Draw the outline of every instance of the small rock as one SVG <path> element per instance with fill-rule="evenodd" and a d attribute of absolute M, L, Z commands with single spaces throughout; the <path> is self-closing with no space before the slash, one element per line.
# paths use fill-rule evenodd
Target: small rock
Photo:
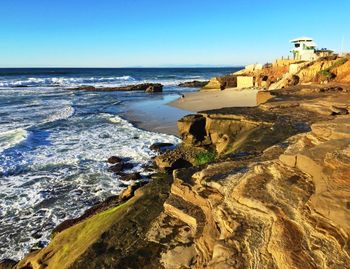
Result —
<path fill-rule="evenodd" d="M 113 165 L 108 168 L 108 171 L 111 172 L 118 173 L 122 171 L 124 167 L 124 164 L 122 163 L 118 163 L 114 165 Z"/>
<path fill-rule="evenodd" d="M 124 163 L 123 166 L 123 170 L 129 170 L 133 168 L 134 168 L 134 164 L 130 163 Z"/>
<path fill-rule="evenodd" d="M 77 90 L 90 91 L 95 91 L 98 89 L 93 86 L 81 86 L 73 90 Z"/>
<path fill-rule="evenodd" d="M 36 239 L 38 239 L 42 237 L 42 233 L 41 235 L 40 231 L 35 231 L 37 232 L 34 232 L 31 236 Z"/>
<path fill-rule="evenodd" d="M 121 161 L 123 160 L 119 157 L 115 156 L 110 156 L 112 157 L 108 158 L 107 162 L 111 164 L 115 164 L 123 162 Z"/>
<path fill-rule="evenodd" d="M 135 172 L 135 173 L 126 174 L 122 174 L 121 176 L 121 180 L 126 181 L 134 181 L 138 180 L 142 178 L 141 174 L 139 172 Z"/>
<path fill-rule="evenodd" d="M 113 172 L 118 174 L 124 170 L 129 170 L 133 168 L 134 166 L 134 164 L 130 163 L 126 163 L 121 162 L 117 163 L 109 167 L 108 170 L 109 172 Z"/>
<path fill-rule="evenodd" d="M 0 261 L 0 269 L 10 269 L 14 267 L 17 263 L 18 262 L 11 259 L 3 259 L 1 260 Z"/>
<path fill-rule="evenodd" d="M 169 149 L 171 149 L 175 147 L 174 144 L 170 143 L 155 143 L 150 146 L 150 149 L 159 153 L 161 153 Z"/>
<path fill-rule="evenodd" d="M 31 252 L 43 249 L 45 246 L 45 242 L 43 241 L 38 241 L 38 242 L 34 244 L 30 250 Z"/>
<path fill-rule="evenodd" d="M 121 183 L 119 185 L 120 188 L 126 188 L 129 186 L 127 184 Z"/>

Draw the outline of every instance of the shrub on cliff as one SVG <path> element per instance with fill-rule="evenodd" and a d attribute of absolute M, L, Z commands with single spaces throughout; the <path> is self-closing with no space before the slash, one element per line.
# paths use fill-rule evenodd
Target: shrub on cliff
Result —
<path fill-rule="evenodd" d="M 215 160 L 216 156 L 215 152 L 209 151 L 205 152 L 203 152 L 196 155 L 195 158 L 195 163 L 196 165 L 200 165 L 205 164 L 211 162 Z"/>

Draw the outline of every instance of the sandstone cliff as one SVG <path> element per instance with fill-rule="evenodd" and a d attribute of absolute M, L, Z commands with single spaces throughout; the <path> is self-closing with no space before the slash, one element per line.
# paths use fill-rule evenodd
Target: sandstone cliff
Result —
<path fill-rule="evenodd" d="M 16 268 L 218 268 L 350 268 L 350 102 L 349 87 L 310 86 L 301 88 L 297 87 L 273 91 L 275 98 L 256 108 L 229 108 L 186 117 L 178 122 L 184 145 L 177 150 L 177 154 L 167 151 L 159 160 L 177 159 L 181 160 L 170 175 L 160 174 L 144 187 L 136 191 L 134 196 L 125 202 L 111 205 L 102 211 L 56 234 L 48 247 L 30 254 L 18 264 Z M 198 165 L 194 162 L 197 152 L 204 150 L 217 150 L 218 157 L 209 163 Z"/>
<path fill-rule="evenodd" d="M 313 83 L 319 84 L 336 83 L 350 83 L 350 62 L 348 56 L 344 57 L 330 56 L 310 62 L 287 61 L 288 64 L 279 64 L 279 62 L 272 64 L 267 64 L 257 69 L 252 68 L 248 66 L 244 69 L 230 75 L 212 78 L 207 85 L 203 87 L 204 90 L 211 89 L 220 89 L 237 87 L 237 76 L 246 76 L 254 78 L 254 87 L 262 88 L 271 90 L 294 86 L 297 85 L 303 85 Z"/>

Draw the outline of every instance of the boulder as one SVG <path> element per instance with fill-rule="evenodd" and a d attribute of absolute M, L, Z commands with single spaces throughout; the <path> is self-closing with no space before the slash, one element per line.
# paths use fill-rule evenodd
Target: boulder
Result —
<path fill-rule="evenodd" d="M 155 143 L 151 145 L 150 148 L 152 150 L 159 153 L 162 153 L 169 149 L 173 149 L 175 146 L 174 144 L 170 143 Z"/>
<path fill-rule="evenodd" d="M 123 174 L 119 175 L 122 177 L 120 179 L 123 181 L 134 181 L 138 180 L 142 178 L 141 174 L 139 172 L 136 172 L 128 174 Z"/>
<path fill-rule="evenodd" d="M 220 89 L 221 85 L 221 84 L 218 77 L 215 77 L 211 79 L 210 80 L 202 89 L 205 90 L 216 89 Z"/>
<path fill-rule="evenodd" d="M 126 163 L 121 162 L 117 163 L 109 167 L 108 170 L 109 172 L 113 172 L 117 174 L 123 171 L 124 170 L 128 170 L 133 168 L 135 166 L 131 163 Z"/>
<path fill-rule="evenodd" d="M 228 88 L 233 88 L 237 87 L 237 76 L 235 75 L 227 75 L 225 76 L 212 78 L 202 89 L 205 90 L 216 89 L 220 89 L 222 90 Z"/>
<path fill-rule="evenodd" d="M 121 163 L 117 163 L 113 165 L 108 168 L 108 172 L 118 173 L 122 171 L 124 169 L 124 165 L 121 161 Z"/>

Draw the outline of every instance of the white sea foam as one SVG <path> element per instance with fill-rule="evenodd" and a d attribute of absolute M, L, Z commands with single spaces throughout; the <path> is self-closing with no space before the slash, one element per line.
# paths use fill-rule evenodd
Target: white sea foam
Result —
<path fill-rule="evenodd" d="M 179 139 L 173 136 L 145 131 L 138 129 L 122 118 L 108 113 L 100 113 L 82 117 L 76 116 L 71 118 L 69 126 L 60 125 L 56 128 L 50 127 L 49 145 L 43 143 L 28 151 L 21 152 L 21 158 L 12 159 L 12 155 L 1 164 L 8 170 L 2 172 L 8 175 L 1 178 L 0 191 L 3 197 L 0 202 L 0 218 L 3 223 L 0 228 L 0 235 L 7 232 L 8 236 L 2 236 L 2 242 L 0 250 L 6 252 L 0 258 L 8 257 L 20 259 L 33 245 L 39 241 L 47 242 L 53 228 L 65 219 L 79 216 L 85 209 L 96 202 L 119 192 L 121 183 L 118 177 L 107 171 L 108 165 L 106 161 L 108 157 L 115 155 L 130 159 L 135 165 L 134 170 L 140 169 L 142 165 L 148 163 L 155 153 L 149 148 L 151 144 L 158 142 L 178 143 Z M 24 167 L 28 170 L 11 176 L 11 170 Z M 56 119 L 66 118 L 71 110 L 67 108 L 67 113 L 62 117 L 57 117 Z M 39 235 L 34 236 L 39 230 Z M 90 128 L 85 127 L 87 124 Z"/>
<path fill-rule="evenodd" d="M 33 77 L 27 78 L 19 78 L 3 80 L 0 81 L 0 87 L 12 87 L 27 86 L 31 87 L 40 86 L 60 86 L 64 87 L 81 85 L 84 84 L 88 85 L 93 84 L 98 84 L 119 83 L 126 81 L 130 81 L 131 82 L 135 80 L 132 76 L 118 76 L 116 77 L 55 77 L 37 78 Z"/>
<path fill-rule="evenodd" d="M 60 109 L 54 113 L 48 116 L 46 123 L 53 122 L 58 120 L 62 120 L 67 119 L 73 116 L 75 112 L 75 110 L 72 106 L 68 105 L 69 106 L 66 106 L 61 109 Z"/>
<path fill-rule="evenodd" d="M 20 143 L 26 139 L 28 134 L 27 131 L 21 128 L 18 128 L 18 129 L 2 132 L 0 132 L 0 153 L 7 149 L 8 149 Z"/>

